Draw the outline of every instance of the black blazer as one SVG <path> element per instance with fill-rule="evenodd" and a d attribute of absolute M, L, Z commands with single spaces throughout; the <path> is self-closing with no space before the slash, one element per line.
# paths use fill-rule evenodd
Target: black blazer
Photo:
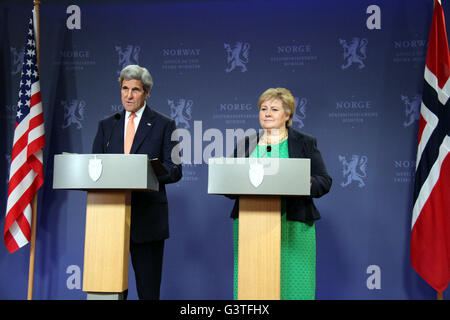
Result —
<path fill-rule="evenodd" d="M 332 180 L 327 171 L 320 152 L 317 148 L 317 141 L 314 137 L 298 132 L 291 128 L 288 128 L 288 150 L 290 158 L 307 158 L 311 159 L 311 196 L 290 196 L 284 197 L 286 200 L 287 220 L 302 221 L 302 222 L 311 223 L 321 217 L 319 212 L 315 206 L 312 198 L 318 198 L 329 192 L 332 184 Z M 233 154 L 234 157 L 249 157 L 256 146 L 259 139 L 259 134 L 249 137 L 245 137 L 244 141 L 239 142 Z M 237 198 L 230 216 L 234 219 L 238 217 L 239 209 L 239 201 Z"/>
<path fill-rule="evenodd" d="M 150 159 L 158 158 L 167 171 L 168 175 L 158 176 L 159 186 L 159 192 L 133 191 L 131 203 L 131 225 L 130 236 L 133 241 L 139 243 L 162 240 L 169 237 L 168 206 L 165 184 L 176 182 L 182 178 L 182 169 L 181 164 L 176 164 L 172 161 L 171 154 L 173 148 L 177 145 L 178 141 L 171 141 L 172 132 L 176 129 L 175 122 L 162 114 L 152 109 L 147 105 L 144 110 L 136 132 L 130 154 L 147 154 Z M 118 118 L 117 114 L 100 121 L 93 145 L 92 153 L 123 153 L 124 143 L 125 109 Z"/>

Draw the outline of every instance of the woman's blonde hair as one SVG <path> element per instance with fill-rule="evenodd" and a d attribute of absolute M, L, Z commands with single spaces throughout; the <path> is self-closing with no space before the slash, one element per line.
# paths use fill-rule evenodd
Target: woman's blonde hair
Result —
<path fill-rule="evenodd" d="M 259 97 L 258 104 L 258 108 L 260 109 L 263 102 L 269 100 L 276 99 L 281 100 L 284 111 L 289 115 L 289 119 L 286 122 L 286 127 L 290 127 L 292 124 L 292 120 L 295 110 L 295 100 L 292 94 L 288 89 L 282 88 L 269 88 Z"/>

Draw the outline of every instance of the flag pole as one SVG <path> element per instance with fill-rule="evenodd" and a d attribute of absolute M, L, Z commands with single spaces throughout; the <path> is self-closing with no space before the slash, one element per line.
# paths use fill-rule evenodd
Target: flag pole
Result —
<path fill-rule="evenodd" d="M 30 252 L 29 274 L 28 283 L 28 289 L 27 300 L 32 300 L 33 293 L 34 273 L 35 252 L 36 230 L 37 208 L 37 192 L 36 194 L 33 198 L 32 205 L 32 214 L 31 229 Z"/>
<path fill-rule="evenodd" d="M 38 194 L 37 191 L 33 198 L 32 203 L 32 211 L 31 228 L 30 251 L 29 269 L 28 286 L 27 300 L 32 300 L 33 292 L 34 275 L 35 253 L 36 232 L 37 216 L 37 202 Z M 34 6 L 36 21 L 35 19 L 36 41 L 37 67 L 39 73 L 39 12 L 39 8 L 40 0 L 34 0 Z"/>

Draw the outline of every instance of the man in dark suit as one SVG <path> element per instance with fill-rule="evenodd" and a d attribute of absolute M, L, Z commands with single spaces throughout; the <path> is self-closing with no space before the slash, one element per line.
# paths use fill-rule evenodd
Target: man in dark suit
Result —
<path fill-rule="evenodd" d="M 159 186 L 159 192 L 132 192 L 131 209 L 130 252 L 136 279 L 136 285 L 139 299 L 159 299 L 164 246 L 164 242 L 169 236 L 168 213 L 168 205 L 165 184 L 179 181 L 182 176 L 182 168 L 178 153 L 174 151 L 177 141 L 171 141 L 172 134 L 176 129 L 174 121 L 149 107 L 146 102 L 153 84 L 152 78 L 147 69 L 136 65 L 131 65 L 124 68 L 121 72 L 119 78 L 123 111 L 103 120 L 99 124 L 97 133 L 94 140 L 92 153 L 116 153 L 147 154 L 150 159 L 158 158 L 168 173 L 158 176 Z M 172 154 L 178 158 L 172 160 Z"/>

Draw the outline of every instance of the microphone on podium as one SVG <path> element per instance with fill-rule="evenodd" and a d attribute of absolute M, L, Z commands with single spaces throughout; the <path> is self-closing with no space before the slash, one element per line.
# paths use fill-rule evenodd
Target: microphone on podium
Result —
<path fill-rule="evenodd" d="M 112 135 L 114 131 L 115 127 L 120 119 L 121 117 L 120 113 L 115 113 L 114 116 L 115 121 L 112 129 L 106 144 L 105 148 L 104 153 L 108 153 L 107 152 L 111 139 Z"/>

